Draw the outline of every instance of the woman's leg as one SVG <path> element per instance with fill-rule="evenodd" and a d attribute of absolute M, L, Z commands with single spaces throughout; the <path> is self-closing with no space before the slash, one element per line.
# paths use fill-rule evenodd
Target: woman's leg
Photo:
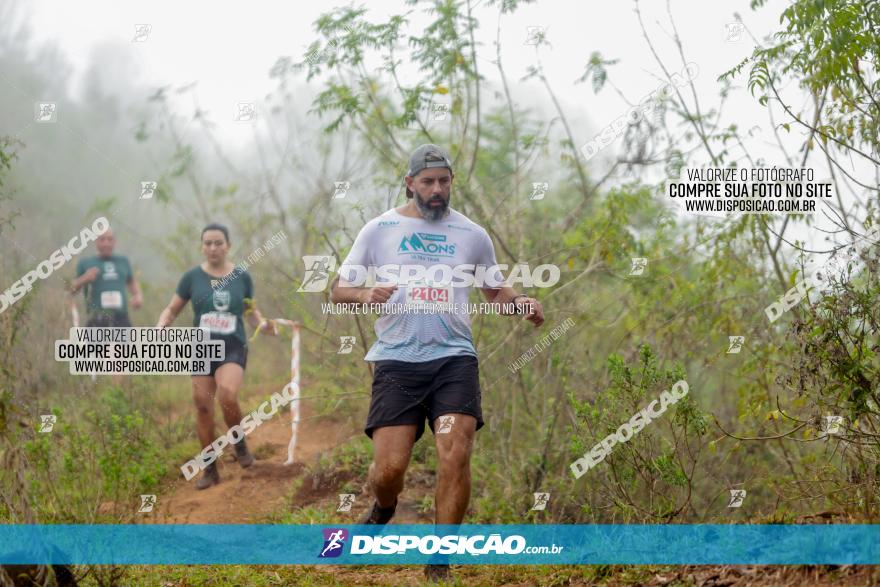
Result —
<path fill-rule="evenodd" d="M 227 427 L 231 427 L 240 423 L 242 418 L 241 410 L 237 398 L 237 393 L 241 385 L 243 379 L 244 371 L 241 366 L 235 363 L 224 363 L 216 371 L 215 376 L 217 397 L 219 401 L 225 423 Z"/>
<path fill-rule="evenodd" d="M 242 413 L 237 398 L 237 394 L 243 379 L 244 371 L 242 367 L 235 363 L 225 363 L 218 368 L 215 374 L 215 378 L 217 382 L 217 394 L 227 428 L 239 425 L 242 419 Z M 251 466 L 255 459 L 248 450 L 246 440 L 242 437 L 235 445 L 235 451 L 239 464 L 244 468 Z"/>
<path fill-rule="evenodd" d="M 192 384 L 192 394 L 197 416 L 197 433 L 202 449 L 208 446 L 215 440 L 214 417 L 214 400 L 216 385 L 214 377 L 208 376 L 191 376 Z"/>
<path fill-rule="evenodd" d="M 215 440 L 214 419 L 214 400 L 216 385 L 214 378 L 210 376 L 192 376 L 192 384 L 193 400 L 196 408 L 197 416 L 197 431 L 200 443 L 203 448 L 207 447 Z M 200 490 L 205 489 L 219 482 L 219 474 L 217 470 L 217 462 L 215 461 L 206 467 L 203 477 L 196 482 L 196 488 Z"/>

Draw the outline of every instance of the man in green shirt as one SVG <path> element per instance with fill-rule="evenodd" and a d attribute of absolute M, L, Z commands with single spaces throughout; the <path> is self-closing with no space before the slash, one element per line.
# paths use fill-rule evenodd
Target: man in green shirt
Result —
<path fill-rule="evenodd" d="M 80 259 L 77 265 L 77 276 L 71 287 L 71 293 L 75 294 L 84 288 L 87 308 L 88 320 L 86 325 L 90 327 L 130 327 L 131 323 L 128 314 L 128 293 L 132 294 L 130 301 L 132 308 L 139 308 L 143 301 L 140 286 L 134 275 L 127 257 L 113 254 L 116 241 L 113 231 L 109 229 L 95 240 L 98 255 Z"/>

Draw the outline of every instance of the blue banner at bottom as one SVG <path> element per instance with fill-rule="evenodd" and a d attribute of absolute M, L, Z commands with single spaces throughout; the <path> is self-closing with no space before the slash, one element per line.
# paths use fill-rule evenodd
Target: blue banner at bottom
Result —
<path fill-rule="evenodd" d="M 0 525 L 0 563 L 51 564 L 422 564 L 427 563 L 482 564 L 880 564 L 880 525 L 469 525 L 451 526 L 417 525 L 158 525 Z"/>

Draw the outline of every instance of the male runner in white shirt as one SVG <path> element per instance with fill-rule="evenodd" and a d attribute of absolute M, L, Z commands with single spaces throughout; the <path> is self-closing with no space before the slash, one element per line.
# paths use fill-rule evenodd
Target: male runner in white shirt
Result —
<path fill-rule="evenodd" d="M 437 145 L 425 144 L 411 154 L 406 180 L 408 203 L 371 220 L 361 229 L 332 289 L 331 302 L 340 303 L 404 305 L 421 310 L 385 313 L 374 325 L 378 338 L 364 359 L 375 363 L 371 403 L 365 431 L 374 444 L 374 459 L 369 471 L 369 481 L 376 501 L 358 522 L 362 524 L 386 524 L 394 514 L 413 446 L 424 431 L 426 418 L 434 435 L 438 456 L 435 524 L 460 524 L 468 506 L 471 491 L 470 458 L 475 431 L 484 425 L 481 412 L 478 361 L 472 339 L 469 314 L 460 308 L 467 303 L 471 287 L 463 285 L 462 273 L 478 278 L 476 283 L 490 303 L 511 304 L 538 328 L 544 321 L 542 306 L 537 300 L 515 292 L 497 270 L 493 244 L 486 230 L 449 206 L 453 174 L 450 156 Z M 384 265 L 405 265 L 428 269 L 426 277 L 418 281 L 404 279 L 405 268 L 389 280 L 381 280 L 382 271 L 375 271 L 377 283 L 359 287 L 365 274 L 356 267 L 380 267 Z M 431 579 L 449 577 L 448 565 L 428 565 L 425 574 Z"/>

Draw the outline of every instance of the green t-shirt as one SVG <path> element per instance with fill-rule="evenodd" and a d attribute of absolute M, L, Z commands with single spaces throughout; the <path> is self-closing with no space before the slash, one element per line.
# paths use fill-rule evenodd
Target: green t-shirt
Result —
<path fill-rule="evenodd" d="M 194 314 L 194 326 L 204 326 L 210 329 L 212 338 L 235 338 L 246 346 L 247 340 L 242 317 L 245 309 L 244 300 L 253 298 L 253 285 L 251 277 L 247 271 L 236 269 L 223 278 L 214 277 L 204 271 L 200 265 L 184 273 L 177 287 L 176 294 L 185 300 L 191 300 Z"/>
<path fill-rule="evenodd" d="M 95 256 L 79 259 L 77 266 L 77 277 L 81 276 L 92 267 L 98 267 L 98 275 L 93 282 L 85 284 L 83 288 L 89 315 L 98 312 L 113 312 L 127 314 L 127 293 L 126 286 L 133 278 L 132 268 L 126 256 L 118 255 L 112 255 L 106 258 Z"/>

